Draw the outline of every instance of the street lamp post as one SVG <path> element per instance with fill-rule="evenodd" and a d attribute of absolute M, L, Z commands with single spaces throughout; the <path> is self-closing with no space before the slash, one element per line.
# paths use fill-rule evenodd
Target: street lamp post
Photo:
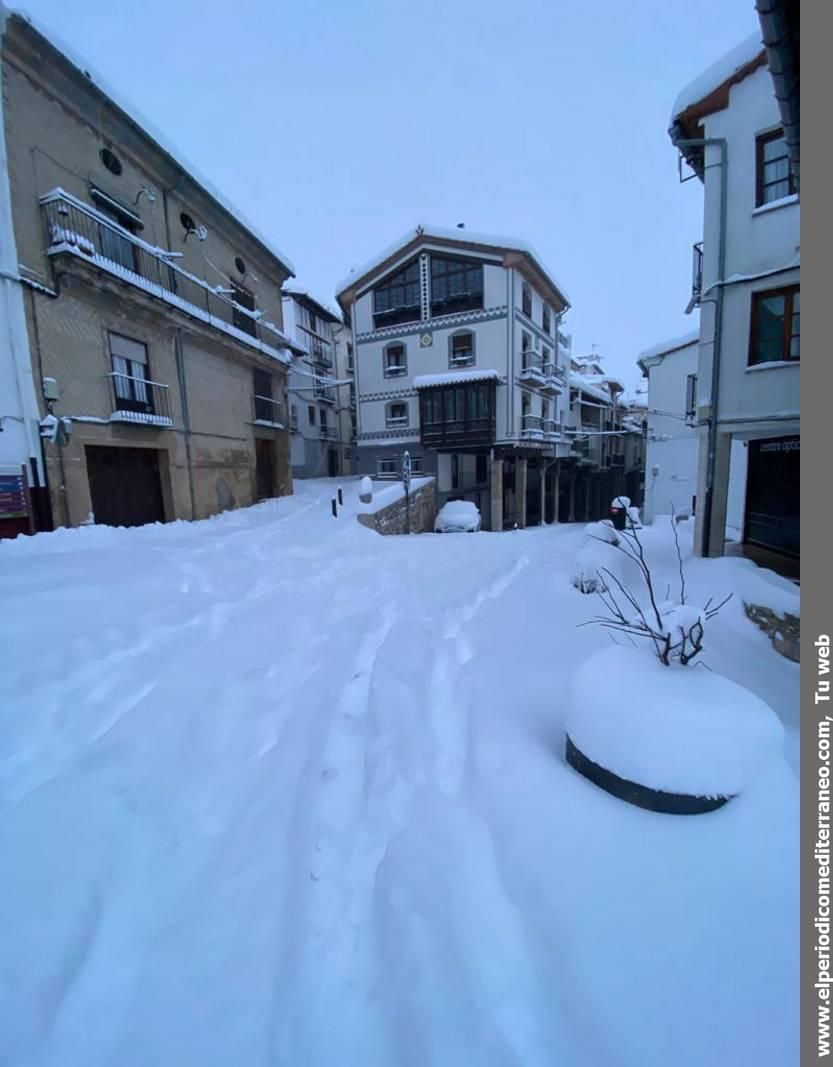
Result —
<path fill-rule="evenodd" d="M 406 450 L 403 457 L 403 462 L 402 475 L 405 492 L 406 512 L 406 534 L 410 534 L 410 507 L 409 496 L 411 477 L 411 459 L 409 451 Z"/>

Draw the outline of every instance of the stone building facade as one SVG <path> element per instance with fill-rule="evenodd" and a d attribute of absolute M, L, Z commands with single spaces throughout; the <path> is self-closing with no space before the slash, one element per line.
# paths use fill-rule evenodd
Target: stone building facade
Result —
<path fill-rule="evenodd" d="M 41 420 L 42 454 L 30 457 L 48 488 L 49 514 L 40 525 L 75 525 L 91 521 L 120 525 L 197 518 L 292 491 L 286 402 L 287 368 L 293 346 L 282 330 L 281 286 L 293 273 L 290 262 L 186 166 L 91 74 L 66 56 L 23 16 L 2 11 L 2 79 L 6 196 L 13 225 L 15 260 L 13 283 L 25 320 L 25 346 L 39 411 L 21 417 Z"/>

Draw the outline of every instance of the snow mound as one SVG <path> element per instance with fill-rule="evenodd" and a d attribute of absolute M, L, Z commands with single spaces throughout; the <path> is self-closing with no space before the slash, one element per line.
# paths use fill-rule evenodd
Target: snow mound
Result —
<path fill-rule="evenodd" d="M 609 519 L 587 524 L 584 529 L 585 538 L 583 543 L 587 544 L 594 540 L 608 543 L 614 545 L 618 544 L 619 539 L 613 524 Z"/>
<path fill-rule="evenodd" d="M 590 759 L 624 779 L 662 791 L 701 796 L 735 795 L 747 787 L 768 762 L 782 759 L 784 729 L 770 706 L 749 690 L 716 673 L 690 666 L 663 666 L 649 650 L 611 646 L 592 655 L 577 668 L 571 681 L 566 731 L 576 746 Z"/>

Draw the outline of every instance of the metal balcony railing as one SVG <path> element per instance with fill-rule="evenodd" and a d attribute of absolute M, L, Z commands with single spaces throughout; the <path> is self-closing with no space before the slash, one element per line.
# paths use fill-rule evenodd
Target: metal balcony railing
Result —
<path fill-rule="evenodd" d="M 262 320 L 261 313 L 239 306 L 224 290 L 212 288 L 208 283 L 185 270 L 175 262 L 175 254 L 150 245 L 100 212 L 61 189 L 56 189 L 40 198 L 50 255 L 68 253 L 94 264 L 107 272 L 203 322 L 272 357 L 284 359 L 287 347 L 294 346 L 277 326 Z"/>
<path fill-rule="evenodd" d="M 267 396 L 255 394 L 253 398 L 253 415 L 255 423 L 263 423 L 282 428 L 285 424 L 285 418 L 283 404 L 279 401 Z"/>
<path fill-rule="evenodd" d="M 338 434 L 337 427 L 327 424 L 320 424 L 319 430 L 321 438 L 328 440 L 333 440 L 337 438 Z"/>
<path fill-rule="evenodd" d="M 161 427 L 172 426 L 169 396 L 169 387 L 161 383 L 112 371 L 108 376 L 112 382 L 113 394 L 113 412 L 110 418 L 110 422 L 126 422 Z"/>
<path fill-rule="evenodd" d="M 309 355 L 313 362 L 317 364 L 328 368 L 332 368 L 334 364 L 333 356 L 329 347 L 321 342 L 314 339 L 310 347 Z"/>
<path fill-rule="evenodd" d="M 703 271 L 703 242 L 693 244 L 692 253 L 692 304 L 695 306 L 699 305 L 702 295 Z"/>
<path fill-rule="evenodd" d="M 330 404 L 336 404 L 337 400 L 336 389 L 331 386 L 327 386 L 317 379 L 313 382 L 313 392 L 316 400 Z"/>
<path fill-rule="evenodd" d="M 541 417 L 529 414 L 523 414 L 521 420 L 521 429 L 522 437 L 527 438 L 540 438 L 543 434 L 543 421 Z"/>
<path fill-rule="evenodd" d="M 561 425 L 558 421 L 551 419 L 543 419 L 543 431 L 545 436 L 550 437 L 560 436 L 562 428 Z"/>

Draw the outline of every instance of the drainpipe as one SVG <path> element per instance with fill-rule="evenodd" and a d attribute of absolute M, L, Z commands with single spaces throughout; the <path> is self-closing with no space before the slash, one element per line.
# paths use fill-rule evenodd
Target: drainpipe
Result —
<path fill-rule="evenodd" d="M 724 286 L 720 283 L 717 287 L 715 302 L 715 317 L 712 352 L 712 370 L 708 435 L 708 453 L 702 530 L 701 555 L 708 558 L 711 545 L 711 527 L 716 459 L 717 425 L 722 340 L 723 298 Z M 728 187 L 728 153 L 726 138 L 701 138 L 697 139 L 677 138 L 672 131 L 672 142 L 681 151 L 687 148 L 703 148 L 716 145 L 720 152 L 720 199 L 718 265 L 717 271 L 718 281 L 722 283 L 725 279 Z"/>
<path fill-rule="evenodd" d="M 191 434 L 184 352 L 180 327 L 174 327 L 174 348 L 177 376 L 180 394 L 189 494 L 192 521 L 196 519 L 195 493 L 191 444 Z M 167 248 L 172 249 L 169 214 L 168 190 L 162 188 L 163 218 Z M 176 290 L 176 281 L 175 272 L 171 271 L 171 283 L 174 293 Z"/>

